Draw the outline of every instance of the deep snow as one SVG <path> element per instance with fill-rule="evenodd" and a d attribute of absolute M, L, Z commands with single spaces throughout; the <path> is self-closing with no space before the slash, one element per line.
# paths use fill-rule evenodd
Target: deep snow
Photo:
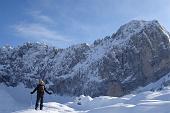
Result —
<path fill-rule="evenodd" d="M 26 88 L 21 84 L 17 87 L 7 87 L 2 84 L 0 84 L 0 103 L 1 101 L 0 108 L 0 113 L 9 113 L 20 110 L 29 109 L 31 108 L 32 110 L 34 107 L 36 96 L 36 94 L 31 95 L 30 93 L 33 89 L 32 90 L 27 88 Z M 67 102 L 69 101 L 73 101 L 73 98 L 75 97 L 60 96 L 54 95 L 50 95 L 50 97 L 47 93 L 44 98 L 44 102 L 51 102 L 53 101 L 58 102 L 62 104 Z"/>
<path fill-rule="evenodd" d="M 116 97 L 102 96 L 94 98 L 92 98 L 88 96 L 73 97 L 59 96 L 52 95 L 52 96 L 45 95 L 45 99 L 44 108 L 41 112 L 40 110 L 36 111 L 34 109 L 34 105 L 33 105 L 31 107 L 31 97 L 29 93 L 32 90 L 24 88 L 21 84 L 20 86 L 15 88 L 11 87 L 7 87 L 2 85 L 0 85 L 0 102 L 2 102 L 0 105 L 0 113 L 128 113 L 170 113 L 170 88 L 166 88 L 161 91 L 157 91 L 153 92 L 149 91 L 142 92 L 138 94 L 132 94 L 124 96 L 120 98 Z M 32 99 L 33 103 L 34 104 L 35 100 L 35 95 L 32 96 L 33 100 Z"/>

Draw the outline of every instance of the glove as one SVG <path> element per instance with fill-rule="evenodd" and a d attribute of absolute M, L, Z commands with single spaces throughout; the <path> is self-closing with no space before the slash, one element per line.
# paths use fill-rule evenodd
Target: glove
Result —
<path fill-rule="evenodd" d="M 33 92 L 30 92 L 30 94 L 33 94 Z"/>

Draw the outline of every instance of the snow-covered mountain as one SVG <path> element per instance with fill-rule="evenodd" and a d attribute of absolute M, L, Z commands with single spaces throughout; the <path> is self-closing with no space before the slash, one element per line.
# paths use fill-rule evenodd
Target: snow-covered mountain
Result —
<path fill-rule="evenodd" d="M 119 28 L 118 31 L 111 36 L 108 36 L 103 39 L 94 41 L 94 43 L 90 45 L 85 44 L 74 45 L 68 48 L 64 49 L 60 49 L 43 44 L 39 43 L 25 43 L 24 45 L 13 48 L 8 46 L 0 48 L 0 82 L 4 83 L 8 86 L 16 86 L 20 83 L 23 83 L 26 87 L 30 88 L 36 85 L 38 79 L 40 78 L 44 79 L 50 89 L 55 93 L 63 95 L 89 95 L 93 97 L 102 95 L 117 96 L 121 96 L 129 93 L 137 88 L 141 86 L 145 86 L 152 82 L 156 81 L 170 72 L 170 44 L 169 39 L 170 35 L 156 20 L 150 21 L 145 21 L 133 20 Z"/>

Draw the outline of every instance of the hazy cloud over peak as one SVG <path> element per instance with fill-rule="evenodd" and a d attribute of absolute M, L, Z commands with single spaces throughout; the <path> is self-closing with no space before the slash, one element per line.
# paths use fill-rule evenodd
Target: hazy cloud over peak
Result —
<path fill-rule="evenodd" d="M 82 43 L 82 42 L 91 43 L 95 40 L 99 38 L 103 38 L 108 35 L 112 35 L 121 25 L 126 23 L 133 19 L 137 19 L 150 20 L 156 19 L 170 31 L 170 17 L 169 13 L 170 5 L 170 1 L 168 0 L 122 0 L 35 0 L 30 0 L 22 1 L 16 0 L 15 2 L 10 0 L 0 1 L 0 19 L 1 31 L 0 36 L 5 38 L 0 38 L 0 45 L 7 44 L 5 43 L 16 45 L 20 44 L 24 42 L 32 40 L 40 41 L 46 40 L 46 42 L 51 44 L 51 39 L 54 44 L 60 45 L 60 47 L 67 47 L 73 44 Z M 9 26 L 13 26 L 13 29 Z"/>

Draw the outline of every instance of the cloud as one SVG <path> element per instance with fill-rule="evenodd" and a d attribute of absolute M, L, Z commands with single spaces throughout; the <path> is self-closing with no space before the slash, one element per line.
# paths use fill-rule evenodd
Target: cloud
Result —
<path fill-rule="evenodd" d="M 33 11 L 29 12 L 30 16 L 36 20 L 37 21 L 43 22 L 44 24 L 44 22 L 48 24 L 54 24 L 55 23 L 53 19 L 49 16 L 42 14 L 42 12 L 40 11 Z"/>
<path fill-rule="evenodd" d="M 58 41 L 62 42 L 60 41 L 67 43 L 70 41 L 67 39 L 66 38 L 55 31 L 51 30 L 48 28 L 40 24 L 28 23 L 21 23 L 23 24 L 19 24 L 12 27 L 14 28 L 16 33 L 18 33 L 16 34 L 26 38 L 30 38 L 42 41 L 47 41 L 49 42 L 54 41 Z"/>
<path fill-rule="evenodd" d="M 20 21 L 20 22 L 14 25 L 12 25 L 12 28 L 15 34 L 16 35 L 27 40 L 28 41 L 35 41 L 42 42 L 54 45 L 61 45 L 62 48 L 62 45 L 60 44 L 67 45 L 73 44 L 72 43 L 72 41 L 67 38 L 69 37 L 60 33 L 59 32 L 55 26 L 55 22 L 51 17 L 44 14 L 43 14 L 41 10 L 34 10 L 30 11 L 27 11 L 26 13 L 32 21 L 23 21 L 25 22 Z"/>

